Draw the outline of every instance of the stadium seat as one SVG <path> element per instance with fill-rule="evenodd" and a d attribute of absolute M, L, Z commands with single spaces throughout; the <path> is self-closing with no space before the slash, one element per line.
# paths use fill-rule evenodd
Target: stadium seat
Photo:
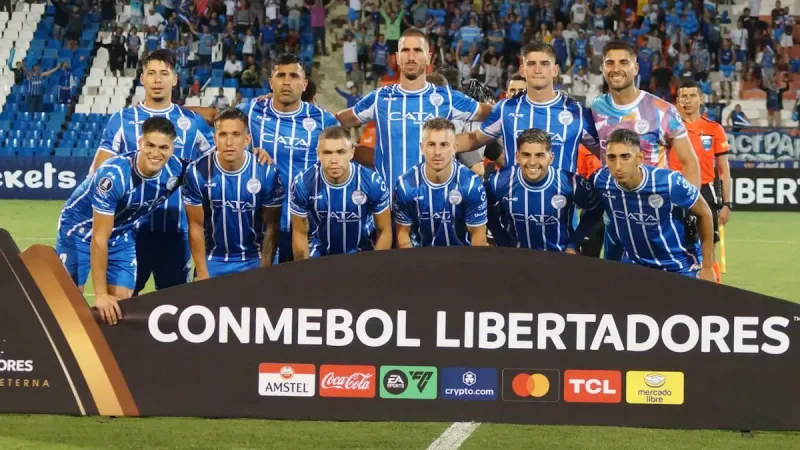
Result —
<path fill-rule="evenodd" d="M 7 157 L 14 156 L 14 151 L 12 148 L 6 147 L 0 147 L 0 157 Z"/>
<path fill-rule="evenodd" d="M 64 157 L 73 155 L 72 154 L 72 149 L 64 147 L 56 147 L 54 155 L 56 156 L 60 156 Z"/>
<path fill-rule="evenodd" d="M 35 140 L 41 139 L 42 135 L 41 131 L 35 130 L 30 130 L 26 132 L 25 138 L 28 139 L 37 139 Z"/>
<path fill-rule="evenodd" d="M 18 128 L 14 128 L 9 134 L 10 139 L 11 138 L 20 140 L 24 138 L 26 131 L 22 130 Z"/>
<path fill-rule="evenodd" d="M 85 147 L 79 147 L 72 150 L 72 155 L 78 157 L 85 157 L 89 156 L 89 149 Z"/>
<path fill-rule="evenodd" d="M 47 130 L 42 134 L 43 138 L 53 140 L 53 141 L 57 140 L 58 136 L 58 131 L 56 130 Z"/>

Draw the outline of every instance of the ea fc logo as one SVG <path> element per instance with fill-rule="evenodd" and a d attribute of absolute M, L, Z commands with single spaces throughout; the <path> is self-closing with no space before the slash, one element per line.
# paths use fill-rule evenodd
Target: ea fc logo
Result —
<path fill-rule="evenodd" d="M 512 385 L 512 389 L 515 394 L 520 397 L 530 397 L 539 398 L 544 396 L 550 391 L 550 384 L 549 380 L 545 375 L 537 373 L 532 374 L 520 373 L 513 378 Z"/>

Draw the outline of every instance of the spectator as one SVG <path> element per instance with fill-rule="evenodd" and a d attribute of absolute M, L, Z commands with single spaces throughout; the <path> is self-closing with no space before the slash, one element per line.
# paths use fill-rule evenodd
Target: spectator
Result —
<path fill-rule="evenodd" d="M 789 61 L 793 44 L 793 30 L 795 23 L 794 17 L 789 12 L 789 7 L 785 7 L 782 14 L 779 19 L 779 25 L 782 32 L 780 39 L 780 45 L 783 61 Z"/>
<path fill-rule="evenodd" d="M 572 78 L 572 83 L 570 93 L 580 104 L 585 104 L 590 84 L 589 81 L 588 74 L 585 67 L 579 67 L 577 73 L 574 74 Z"/>
<path fill-rule="evenodd" d="M 158 49 L 160 45 L 160 38 L 157 28 L 153 26 L 154 27 L 150 27 L 145 37 L 145 53 L 148 54 Z"/>
<path fill-rule="evenodd" d="M 241 91 L 239 90 L 237 90 L 235 96 L 235 98 L 233 104 L 235 105 L 239 105 L 243 103 L 244 102 Z"/>
<path fill-rule="evenodd" d="M 162 39 L 168 47 L 170 44 L 178 41 L 178 36 L 179 32 L 178 27 L 175 16 L 171 16 L 167 21 L 163 29 L 162 34 Z"/>
<path fill-rule="evenodd" d="M 216 45 L 216 38 L 210 33 L 208 25 L 203 25 L 203 33 L 198 33 L 192 26 L 190 29 L 194 35 L 198 37 L 198 48 L 197 52 L 200 66 L 209 66 L 211 63 L 213 46 Z"/>
<path fill-rule="evenodd" d="M 141 47 L 141 40 L 137 34 L 138 31 L 136 27 L 132 27 L 129 32 L 127 39 L 127 43 L 126 68 L 135 69 L 138 67 L 139 56 L 139 52 Z"/>
<path fill-rule="evenodd" d="M 200 94 L 200 88 L 201 90 L 200 81 L 196 79 L 195 79 L 190 87 L 188 96 L 191 97 L 198 97 Z"/>
<path fill-rule="evenodd" d="M 176 50 L 176 58 L 179 68 L 190 68 L 189 60 L 190 50 L 186 40 L 182 39 L 180 43 Z"/>
<path fill-rule="evenodd" d="M 761 44 L 760 49 L 756 57 L 756 63 L 760 65 L 761 69 L 761 77 L 766 87 L 771 89 L 775 87 L 772 83 L 774 79 L 775 70 L 774 67 L 775 53 L 771 47 L 767 45 Z"/>
<path fill-rule="evenodd" d="M 345 99 L 346 103 L 346 108 L 352 108 L 357 102 L 361 100 L 362 96 L 360 95 L 358 90 L 356 86 L 352 82 L 348 82 L 349 92 L 345 92 L 338 87 L 335 88 L 336 92 Z"/>
<path fill-rule="evenodd" d="M 101 29 L 111 31 L 116 21 L 116 0 L 100 0 L 101 22 Z"/>
<path fill-rule="evenodd" d="M 260 47 L 262 58 L 265 60 L 272 60 L 273 58 L 274 50 L 273 50 L 276 44 L 276 30 L 275 25 L 271 24 L 265 24 L 261 29 L 261 38 Z"/>
<path fill-rule="evenodd" d="M 246 0 L 240 0 L 239 5 L 236 10 L 234 15 L 235 29 L 237 34 L 241 34 L 245 33 L 248 28 L 250 28 L 254 21 L 253 16 L 250 9 L 249 4 Z"/>
<path fill-rule="evenodd" d="M 313 0 L 314 2 L 312 6 L 306 7 L 309 9 L 311 17 L 311 23 L 312 31 L 315 43 L 320 42 L 322 53 L 327 56 L 328 55 L 328 51 L 326 43 L 325 29 L 326 15 L 326 8 L 323 4 L 322 0 Z"/>
<path fill-rule="evenodd" d="M 27 79 L 27 87 L 26 91 L 28 112 L 41 112 L 43 104 L 44 84 L 43 79 L 51 75 L 57 71 L 58 67 L 52 69 L 41 74 L 38 64 L 33 66 L 32 71 L 28 71 L 24 64 L 21 67 L 25 74 Z"/>
<path fill-rule="evenodd" d="M 255 64 L 248 66 L 247 70 L 244 71 L 241 76 L 242 86 L 247 87 L 257 88 L 259 85 L 259 75 Z"/>
<path fill-rule="evenodd" d="M 571 23 L 575 23 L 577 27 L 581 28 L 585 26 L 587 16 L 588 12 L 588 5 L 586 5 L 585 0 L 578 0 L 570 9 Z"/>
<path fill-rule="evenodd" d="M 144 4 L 143 0 L 130 0 L 130 4 L 131 14 L 129 21 L 131 25 L 136 27 L 141 28 L 144 23 Z"/>
<path fill-rule="evenodd" d="M 727 119 L 727 125 L 732 127 L 733 131 L 737 132 L 741 131 L 741 128 L 751 126 L 751 124 L 749 120 L 741 108 L 741 105 L 737 104 L 734 109 L 729 115 Z"/>
<path fill-rule="evenodd" d="M 428 15 L 429 9 L 428 4 L 426 0 L 417 0 L 415 4 L 412 5 L 410 9 L 413 22 L 415 25 L 420 23 L 424 26 L 428 21 Z"/>
<path fill-rule="evenodd" d="M 765 77 L 759 87 L 767 94 L 766 101 L 766 106 L 768 114 L 767 123 L 768 121 L 768 127 L 775 128 L 779 128 L 781 125 L 781 112 L 783 108 L 783 94 L 789 90 L 790 86 L 790 78 L 789 74 L 784 74 L 784 87 L 779 89 L 777 87 L 777 74 L 772 73 L 773 78 L 772 83 L 768 83 Z"/>
<path fill-rule="evenodd" d="M 386 43 L 384 34 L 379 34 L 377 42 L 373 43 L 372 50 L 373 71 L 375 84 L 376 88 L 386 71 L 388 60 L 388 47 Z"/>
<path fill-rule="evenodd" d="M 398 42 L 400 37 L 402 20 L 406 10 L 400 10 L 399 16 L 393 9 L 387 14 L 384 8 L 380 8 L 380 13 L 384 20 L 386 25 L 385 29 L 385 33 L 388 50 L 392 55 L 398 51 Z"/>
<path fill-rule="evenodd" d="M 255 55 L 255 49 L 256 43 L 252 28 L 247 28 L 246 35 L 243 41 L 242 53 L 244 57 L 251 56 Z"/>
<path fill-rule="evenodd" d="M 69 104 L 72 99 L 72 80 L 70 67 L 68 62 L 64 61 L 60 66 L 57 72 L 58 73 L 57 82 L 57 101 L 61 104 Z"/>
<path fill-rule="evenodd" d="M 276 27 L 279 20 L 278 13 L 280 6 L 280 2 L 277 0 L 265 0 L 265 16 L 267 20 L 263 24 L 269 23 Z"/>
<path fill-rule="evenodd" d="M 236 59 L 236 55 L 230 55 L 229 59 L 225 62 L 224 69 L 224 78 L 233 78 L 238 79 L 242 72 L 242 63 Z"/>
<path fill-rule="evenodd" d="M 304 6 L 303 0 L 287 0 L 286 4 L 288 11 L 288 29 L 291 31 L 300 31 L 300 26 L 301 12 Z"/>
<path fill-rule="evenodd" d="M 501 60 L 498 55 L 494 55 L 489 58 L 484 59 L 484 64 L 485 82 L 486 86 L 492 89 L 496 92 L 499 90 L 502 85 L 502 78 L 503 74 Z"/>
<path fill-rule="evenodd" d="M 164 11 L 165 17 L 170 18 L 176 13 L 176 2 L 178 2 L 181 0 L 160 0 L 161 5 L 164 7 Z"/>
<path fill-rule="evenodd" d="M 653 73 L 654 84 L 655 88 L 653 94 L 668 102 L 672 103 L 670 88 L 673 82 L 674 76 L 673 70 L 669 68 L 666 59 L 662 59 L 659 63 L 659 66 Z"/>
<path fill-rule="evenodd" d="M 684 65 L 680 73 L 680 82 L 682 83 L 692 81 L 696 81 L 696 72 L 694 68 L 691 60 L 687 60 Z"/>
<path fill-rule="evenodd" d="M 721 103 L 719 97 L 715 91 L 712 96 L 712 101 L 705 104 L 707 118 L 721 124 L 723 123 L 723 111 L 728 104 Z"/>
<path fill-rule="evenodd" d="M 480 44 L 484 38 L 482 30 L 477 25 L 477 19 L 473 16 L 470 20 L 468 25 L 461 27 L 458 32 L 459 41 L 457 45 L 457 55 L 463 55 L 467 54 L 475 50 L 480 51 Z M 474 49 L 472 48 L 477 45 L 478 48 Z"/>
<path fill-rule="evenodd" d="M 55 40 L 62 40 L 64 36 L 63 35 L 68 25 L 71 12 L 71 9 L 66 0 L 53 0 L 53 5 L 55 9 L 54 20 L 53 33 Z"/>
<path fill-rule="evenodd" d="M 122 76 L 125 66 L 125 59 L 127 55 L 127 50 L 120 36 L 117 35 L 113 35 L 109 44 L 102 45 L 109 51 L 109 68 L 114 76 Z"/>
<path fill-rule="evenodd" d="M 222 56 L 225 61 L 232 55 L 236 55 L 237 52 L 238 38 L 235 31 L 233 22 L 228 22 L 225 33 L 221 38 L 222 48 Z"/>
<path fill-rule="evenodd" d="M 162 25 L 165 21 L 164 17 L 160 13 L 156 12 L 154 8 L 151 7 L 145 20 L 145 23 L 149 29 L 153 27 L 157 28 Z"/>
<path fill-rule="evenodd" d="M 349 29 L 345 34 L 345 40 L 341 42 L 342 47 L 344 67 L 346 73 L 349 75 L 353 68 L 353 64 L 358 62 L 358 46 L 355 40 L 352 32 Z"/>
<path fill-rule="evenodd" d="M 358 93 L 363 93 L 363 86 L 365 82 L 365 76 L 364 72 L 361 68 L 361 64 L 357 62 L 352 65 L 352 70 L 349 75 L 349 79 L 353 82 L 356 88 Z"/>
<path fill-rule="evenodd" d="M 10 58 L 8 62 L 8 67 L 13 71 L 14 75 L 14 84 L 21 84 L 25 78 L 25 72 L 22 61 L 17 61 L 12 69 L 12 61 Z"/>
<path fill-rule="evenodd" d="M 72 51 L 77 50 L 77 42 L 80 38 L 84 25 L 85 11 L 81 9 L 78 5 L 74 5 L 69 15 L 66 31 L 67 48 Z"/>

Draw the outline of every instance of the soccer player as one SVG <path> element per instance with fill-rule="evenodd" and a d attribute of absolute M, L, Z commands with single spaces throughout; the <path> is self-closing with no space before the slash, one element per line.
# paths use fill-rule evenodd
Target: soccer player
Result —
<path fill-rule="evenodd" d="M 703 95 L 695 81 L 688 81 L 681 84 L 678 90 L 678 99 L 679 109 L 688 133 L 692 147 L 698 158 L 701 172 L 701 184 L 700 193 L 711 208 L 714 230 L 714 243 L 719 242 L 718 224 L 724 225 L 728 222 L 732 205 L 731 200 L 731 180 L 730 169 L 727 156 L 729 148 L 725 132 L 721 125 L 700 115 L 700 109 L 703 103 Z M 680 162 L 671 154 L 669 160 L 669 167 L 673 170 L 681 170 Z M 721 183 L 722 199 L 717 199 L 715 184 L 718 172 Z M 715 263 L 714 269 L 717 276 L 722 277 L 719 268 Z"/>
<path fill-rule="evenodd" d="M 176 134 L 173 124 L 164 117 L 147 118 L 142 125 L 136 152 L 110 158 L 100 165 L 94 173 L 85 179 L 73 193 L 63 208 L 59 220 L 56 250 L 74 282 L 82 292 L 90 272 L 96 298 L 95 305 L 105 323 L 116 324 L 121 317 L 118 300 L 132 297 L 136 283 L 137 254 L 132 233 L 137 222 L 153 212 L 180 188 L 188 163 L 174 155 L 174 141 Z"/>
<path fill-rule="evenodd" d="M 318 256 L 351 253 L 363 250 L 384 250 L 392 247 L 392 232 L 389 195 L 386 184 L 379 174 L 352 161 L 354 149 L 347 130 L 337 126 L 327 128 L 320 134 L 317 150 L 319 162 L 296 177 L 290 189 L 290 206 L 292 217 L 292 227 L 294 258 L 300 260 Z M 314 243 L 314 249 L 310 249 L 308 229 L 312 230 L 311 239 Z"/>
<path fill-rule="evenodd" d="M 715 282 L 713 231 L 711 211 L 698 189 L 686 180 L 679 172 L 658 168 L 644 164 L 646 153 L 640 149 L 640 134 L 623 128 L 615 131 L 609 136 L 605 156 L 607 166 L 593 174 L 592 182 L 612 225 L 611 230 L 624 249 L 622 261 Z M 698 252 L 696 238 L 691 230 L 687 236 L 686 216 L 689 212 L 697 217 L 702 256 Z"/>
<path fill-rule="evenodd" d="M 489 225 L 498 246 L 508 246 L 550 251 L 560 251 L 575 254 L 577 248 L 602 216 L 602 209 L 591 184 L 585 179 L 575 174 L 553 166 L 552 139 L 546 131 L 534 128 L 523 131 L 517 139 L 516 164 L 493 174 L 486 182 L 487 201 L 489 208 Z M 576 205 L 585 211 L 576 230 L 572 228 L 573 212 Z"/>
<path fill-rule="evenodd" d="M 285 53 L 278 56 L 273 62 L 270 83 L 274 96 L 268 99 L 253 99 L 237 106 L 248 116 L 250 131 L 255 146 L 265 149 L 278 168 L 278 173 L 284 186 L 289 188 L 291 180 L 317 163 L 316 147 L 320 135 L 325 128 L 338 124 L 336 118 L 330 113 L 312 103 L 302 102 L 301 97 L 308 83 L 301 61 L 296 55 Z M 293 256 L 291 222 L 287 195 L 282 206 L 281 228 L 277 258 L 278 262 L 291 261 Z"/>
<path fill-rule="evenodd" d="M 248 128 L 248 117 L 239 109 L 231 108 L 223 111 L 215 117 L 215 140 L 218 150 L 207 154 L 189 166 L 183 192 L 189 227 L 189 240 L 196 271 L 195 281 L 272 265 L 280 228 L 280 209 L 286 193 L 274 165 L 260 165 L 255 156 L 245 150 L 252 143 Z"/>
<path fill-rule="evenodd" d="M 336 117 L 344 128 L 356 127 L 374 120 L 376 124 L 376 145 L 373 153 L 368 147 L 359 146 L 355 155 L 355 160 L 367 166 L 374 166 L 381 176 L 391 184 L 390 190 L 398 177 L 422 162 L 422 155 L 419 150 L 423 126 L 428 120 L 438 117 L 468 121 L 484 121 L 488 116 L 492 106 L 479 103 L 460 92 L 454 91 L 448 86 L 440 87 L 427 83 L 425 73 L 431 58 L 428 37 L 420 29 L 412 28 L 403 32 L 398 45 L 397 61 L 400 67 L 400 84 L 382 87 L 368 94 L 353 107 L 340 112 Z"/>
<path fill-rule="evenodd" d="M 625 41 L 617 40 L 607 43 L 603 50 L 603 75 L 610 91 L 595 98 L 591 106 L 591 110 L 600 141 L 601 152 L 606 150 L 606 142 L 613 131 L 620 129 L 633 130 L 640 138 L 644 165 L 663 168 L 667 166 L 667 152 L 670 147 L 681 164 L 684 177 L 696 187 L 700 187 L 699 167 L 696 155 L 692 151 L 686 130 L 679 113 L 673 105 L 649 93 L 636 88 L 634 82 L 639 70 L 634 49 Z M 619 260 L 622 256 L 623 248 L 614 239 L 615 233 L 607 229 L 604 245 L 604 255 L 606 259 Z M 611 221 L 606 217 L 606 227 L 610 227 Z M 604 164 L 606 159 L 601 156 L 601 160 Z"/>
<path fill-rule="evenodd" d="M 458 246 L 463 245 L 486 246 L 487 200 L 481 179 L 467 168 L 454 160 L 456 145 L 454 123 L 444 118 L 434 118 L 424 123 L 420 147 L 426 161 L 413 167 L 397 180 L 392 204 L 397 228 L 397 243 L 399 248 L 409 248 L 413 246 Z M 421 239 L 416 245 L 412 244 L 412 232 Z"/>
<path fill-rule="evenodd" d="M 458 152 L 469 151 L 502 137 L 505 144 L 503 158 L 505 162 L 512 161 L 517 152 L 517 138 L 522 131 L 533 128 L 544 130 L 551 136 L 554 167 L 576 173 L 579 147 L 581 143 L 599 154 L 599 143 L 591 114 L 581 103 L 554 89 L 554 79 L 559 75 L 559 68 L 555 61 L 555 50 L 548 44 L 537 41 L 524 46 L 522 53 L 522 71 L 525 77 L 527 90 L 526 94 L 505 99 L 495 105 L 488 119 L 484 121 L 480 129 L 469 133 L 458 134 Z"/>
<path fill-rule="evenodd" d="M 145 100 L 141 104 L 123 109 L 112 115 L 103 133 L 99 148 L 92 165 L 92 170 L 97 169 L 106 160 L 116 155 L 134 151 L 142 132 L 143 121 L 151 117 L 165 117 L 174 124 L 176 131 L 174 150 L 178 157 L 194 161 L 213 148 L 213 136 L 206 122 L 194 112 L 172 103 L 172 91 L 178 80 L 175 70 L 175 60 L 171 51 L 162 49 L 151 52 L 143 59 L 140 80 L 145 90 Z M 162 289 L 188 282 L 191 255 L 188 242 L 187 225 L 180 194 L 170 198 L 151 215 L 139 222 L 135 235 L 138 267 L 135 295 L 141 291 L 152 274 L 155 280 L 156 289 Z"/>

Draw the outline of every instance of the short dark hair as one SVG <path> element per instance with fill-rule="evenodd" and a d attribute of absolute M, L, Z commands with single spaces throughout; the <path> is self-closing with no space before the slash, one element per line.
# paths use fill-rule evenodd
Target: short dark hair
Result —
<path fill-rule="evenodd" d="M 519 74 L 516 74 L 509 78 L 508 83 L 509 84 L 513 81 L 526 81 L 526 80 L 523 76 Z"/>
<path fill-rule="evenodd" d="M 298 64 L 301 68 L 305 77 L 305 67 L 304 67 L 301 59 L 297 55 L 290 53 L 283 53 L 276 56 L 272 63 L 272 71 L 276 70 L 277 66 L 282 65 L 287 65 Z"/>
<path fill-rule="evenodd" d="M 412 27 L 407 29 L 401 34 L 400 39 L 408 37 L 419 37 L 423 39 L 430 50 L 431 44 L 430 39 L 424 31 L 418 28 Z M 399 44 L 399 39 L 398 42 Z"/>
<path fill-rule="evenodd" d="M 624 144 L 629 146 L 634 147 L 638 150 L 640 149 L 640 136 L 632 130 L 626 129 L 617 129 L 611 133 L 607 141 L 607 149 L 612 144 Z"/>
<path fill-rule="evenodd" d="M 174 70 L 176 66 L 176 60 L 175 56 L 172 51 L 165 49 L 157 49 L 147 54 L 147 55 L 142 61 L 142 68 L 145 69 L 150 62 L 156 61 L 161 62 L 168 66 L 170 70 Z"/>
<path fill-rule="evenodd" d="M 235 107 L 230 107 L 223 110 L 217 114 L 214 120 L 215 126 L 222 121 L 227 120 L 237 120 L 244 124 L 245 129 L 249 131 L 249 123 L 248 116 L 244 112 L 239 109 Z"/>
<path fill-rule="evenodd" d="M 624 50 L 628 52 L 635 61 L 637 55 L 635 49 L 629 43 L 625 41 L 620 39 L 616 39 L 609 42 L 604 46 L 602 53 L 604 59 L 609 51 L 616 50 Z"/>
<path fill-rule="evenodd" d="M 460 90 L 459 81 L 459 73 L 458 69 L 450 67 L 445 67 L 438 70 L 439 73 L 446 79 L 449 86 L 454 90 Z"/>
<path fill-rule="evenodd" d="M 517 138 L 517 148 L 518 150 L 522 148 L 523 144 L 544 144 L 547 151 L 552 151 L 552 141 L 549 134 L 543 130 L 535 128 L 524 130 Z"/>
<path fill-rule="evenodd" d="M 680 96 L 680 94 L 681 89 L 683 89 L 698 88 L 699 91 L 699 86 L 698 83 L 693 80 L 686 80 L 681 82 L 679 86 L 677 91 Z"/>
<path fill-rule="evenodd" d="M 528 54 L 532 52 L 542 52 L 546 54 L 554 59 L 556 58 L 556 54 L 555 50 L 552 45 L 545 43 L 541 41 L 534 41 L 525 45 L 522 50 L 521 54 L 523 58 Z"/>
<path fill-rule="evenodd" d="M 450 120 L 441 117 L 437 117 L 426 121 L 423 126 L 423 132 L 428 131 L 437 131 L 450 130 L 455 134 L 456 130 L 455 125 Z"/>
<path fill-rule="evenodd" d="M 317 86 L 315 82 L 311 79 L 307 79 L 307 84 L 306 88 L 301 95 L 301 101 L 309 103 L 313 103 L 317 90 Z"/>
<path fill-rule="evenodd" d="M 173 139 L 176 137 L 175 127 L 170 120 L 164 117 L 152 117 L 147 119 L 146 119 L 142 125 L 142 135 L 157 132 L 165 135 Z"/>
<path fill-rule="evenodd" d="M 324 129 L 319 135 L 318 140 L 319 141 L 330 139 L 334 140 L 341 139 L 345 139 L 350 140 L 351 137 L 349 132 L 340 126 L 331 126 Z"/>
<path fill-rule="evenodd" d="M 443 87 L 448 86 L 449 82 L 445 76 L 438 72 L 434 72 L 426 76 L 426 81 L 438 87 Z"/>

